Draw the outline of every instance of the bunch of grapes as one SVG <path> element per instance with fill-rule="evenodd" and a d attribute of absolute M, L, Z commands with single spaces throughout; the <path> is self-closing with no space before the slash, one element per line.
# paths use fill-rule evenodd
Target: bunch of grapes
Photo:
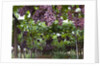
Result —
<path fill-rule="evenodd" d="M 63 21 L 64 20 L 60 17 L 62 16 L 61 11 L 60 13 L 56 13 L 56 19 L 58 20 L 58 24 L 61 25 L 62 25 Z"/>
<path fill-rule="evenodd" d="M 59 25 L 62 25 L 63 21 L 63 19 L 59 18 L 58 17 Z"/>
<path fill-rule="evenodd" d="M 57 5 L 57 9 L 59 10 L 59 13 L 56 13 L 55 11 L 56 16 L 56 20 L 57 19 L 59 23 L 57 24 L 62 25 L 63 21 L 62 17 L 61 19 L 62 13 L 61 11 L 62 7 L 61 5 Z"/>
<path fill-rule="evenodd" d="M 50 38 L 46 40 L 46 44 L 43 49 L 43 51 L 44 53 L 50 51 L 52 51 L 53 47 L 51 44 L 53 40 L 51 37 Z"/>
<path fill-rule="evenodd" d="M 46 44 L 50 45 L 51 44 L 53 40 L 51 36 L 50 38 L 46 40 Z"/>
<path fill-rule="evenodd" d="M 69 11 L 68 12 L 68 19 L 74 22 L 74 24 L 76 27 L 77 28 L 83 29 L 84 27 L 84 17 L 83 19 L 84 15 L 83 17 L 84 14 L 84 5 L 79 5 L 79 7 L 81 11 L 80 12 L 76 12 L 77 6 L 71 7 L 73 6 L 70 6 L 71 10 Z M 80 19 L 79 16 L 80 14 L 82 17 Z"/>
<path fill-rule="evenodd" d="M 47 27 L 48 26 L 52 25 L 52 24 L 56 19 L 56 18 L 53 12 L 52 6 L 48 6 L 44 5 L 46 6 L 39 6 L 39 9 L 35 11 L 35 13 L 32 17 L 35 22 L 39 21 L 44 22 L 46 22 Z"/>
<path fill-rule="evenodd" d="M 32 17 L 32 18 L 35 22 L 36 23 L 39 19 L 41 12 L 40 10 L 36 10 L 33 16 Z"/>
<path fill-rule="evenodd" d="M 27 36 L 27 33 L 29 32 L 25 31 L 23 33 L 23 37 Z"/>
<path fill-rule="evenodd" d="M 48 26 L 52 25 L 52 24 L 56 19 L 56 18 L 53 12 L 52 7 L 51 5 L 49 8 L 48 6 L 48 8 L 44 15 L 44 19 L 47 25 Z"/>
<path fill-rule="evenodd" d="M 24 16 L 28 10 L 29 11 L 30 11 L 31 16 L 32 16 L 35 10 L 33 7 L 34 6 L 25 6 L 21 8 L 20 8 L 18 12 L 20 15 L 20 16 Z"/>
<path fill-rule="evenodd" d="M 69 10 L 68 12 L 68 18 L 69 20 L 73 20 L 72 14 Z"/>
<path fill-rule="evenodd" d="M 81 13 L 84 14 L 84 5 L 80 5 L 79 8 L 81 9 Z"/>
<path fill-rule="evenodd" d="M 66 35 L 66 40 L 70 40 L 71 39 L 67 36 Z"/>
<path fill-rule="evenodd" d="M 62 41 L 64 41 L 64 38 L 60 36 L 57 37 L 59 43 Z"/>
<path fill-rule="evenodd" d="M 27 47 L 26 41 L 24 40 L 21 45 L 22 50 L 23 49 Z"/>
<path fill-rule="evenodd" d="M 82 29 L 84 28 L 84 18 L 74 18 L 74 24 L 76 27 L 76 28 L 80 27 L 78 28 Z"/>

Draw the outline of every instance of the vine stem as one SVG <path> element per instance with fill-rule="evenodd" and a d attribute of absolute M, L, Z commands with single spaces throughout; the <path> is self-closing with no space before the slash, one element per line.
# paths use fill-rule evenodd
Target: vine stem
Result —
<path fill-rule="evenodd" d="M 75 31 L 75 37 L 76 41 L 75 39 L 76 51 L 76 58 L 79 59 L 78 50 L 77 38 L 76 29 Z"/>

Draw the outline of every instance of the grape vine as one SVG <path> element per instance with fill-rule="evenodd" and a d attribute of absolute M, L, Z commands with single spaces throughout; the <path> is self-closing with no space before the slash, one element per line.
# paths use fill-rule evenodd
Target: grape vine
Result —
<path fill-rule="evenodd" d="M 75 57 L 73 58 L 76 58 L 76 56 L 75 54 L 79 55 L 79 57 L 77 57 L 77 59 L 80 58 L 83 58 L 83 53 L 82 55 L 83 50 L 84 40 L 84 20 L 85 6 L 83 5 L 38 5 L 34 6 L 30 5 L 32 6 L 15 6 L 13 9 L 13 29 L 13 35 L 12 40 L 13 38 L 12 44 L 13 48 L 17 50 L 16 51 L 14 50 L 16 57 L 19 57 L 17 53 L 20 53 L 20 57 L 23 57 L 24 54 L 30 54 L 30 55 L 32 59 L 33 55 L 32 55 L 33 53 L 35 58 L 41 57 L 43 55 L 50 55 L 50 58 L 52 55 L 52 58 L 72 58 L 74 57 L 73 56 L 69 54 L 70 55 L 66 57 L 64 55 L 65 52 L 65 55 L 68 55 L 68 52 L 70 52 L 74 51 L 76 53 L 74 53 Z M 17 46 L 20 46 L 20 48 L 19 50 Z M 22 17 L 24 17 L 23 19 L 19 19 Z M 77 50 L 77 51 L 74 50 L 78 49 Z M 76 46 L 77 44 L 77 48 Z M 60 53 L 61 55 L 60 57 Z"/>

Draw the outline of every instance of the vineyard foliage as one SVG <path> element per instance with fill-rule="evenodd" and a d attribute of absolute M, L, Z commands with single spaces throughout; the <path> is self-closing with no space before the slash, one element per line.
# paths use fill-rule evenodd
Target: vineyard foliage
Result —
<path fill-rule="evenodd" d="M 22 58 L 24 54 L 25 56 L 23 57 L 39 58 L 41 57 L 46 58 L 76 58 L 76 56 L 80 56 L 79 57 L 79 58 L 83 58 L 83 53 L 84 35 L 84 5 L 38 5 L 34 6 L 30 5 L 32 6 L 14 6 L 13 9 L 13 21 L 12 38 L 12 48 L 13 46 L 12 54 L 13 56 L 11 57 L 21 57 Z M 69 56 L 68 53 L 68 52 L 70 52 Z M 75 53 L 75 57 L 74 56 Z M 78 48 L 78 51 L 77 50 Z M 77 54 L 78 52 L 78 55 Z M 20 56 L 19 55 L 20 53 Z"/>

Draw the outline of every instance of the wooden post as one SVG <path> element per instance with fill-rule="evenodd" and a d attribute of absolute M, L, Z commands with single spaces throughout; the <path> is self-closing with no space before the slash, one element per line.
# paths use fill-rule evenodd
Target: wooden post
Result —
<path fill-rule="evenodd" d="M 75 31 L 75 39 L 76 51 L 76 58 L 79 59 L 78 50 L 78 45 L 77 42 L 78 44 L 77 39 L 76 29 Z"/>
<path fill-rule="evenodd" d="M 19 22 L 15 15 L 13 13 L 14 23 L 13 21 L 14 26 L 13 24 L 14 31 L 13 29 L 14 35 L 14 55 L 16 59 L 18 56 L 18 46 L 17 41 L 18 43 L 17 38 L 17 24 L 19 24 Z"/>
<path fill-rule="evenodd" d="M 18 52 L 17 39 L 17 28 L 14 22 L 14 55 L 16 59 L 18 56 Z"/>

